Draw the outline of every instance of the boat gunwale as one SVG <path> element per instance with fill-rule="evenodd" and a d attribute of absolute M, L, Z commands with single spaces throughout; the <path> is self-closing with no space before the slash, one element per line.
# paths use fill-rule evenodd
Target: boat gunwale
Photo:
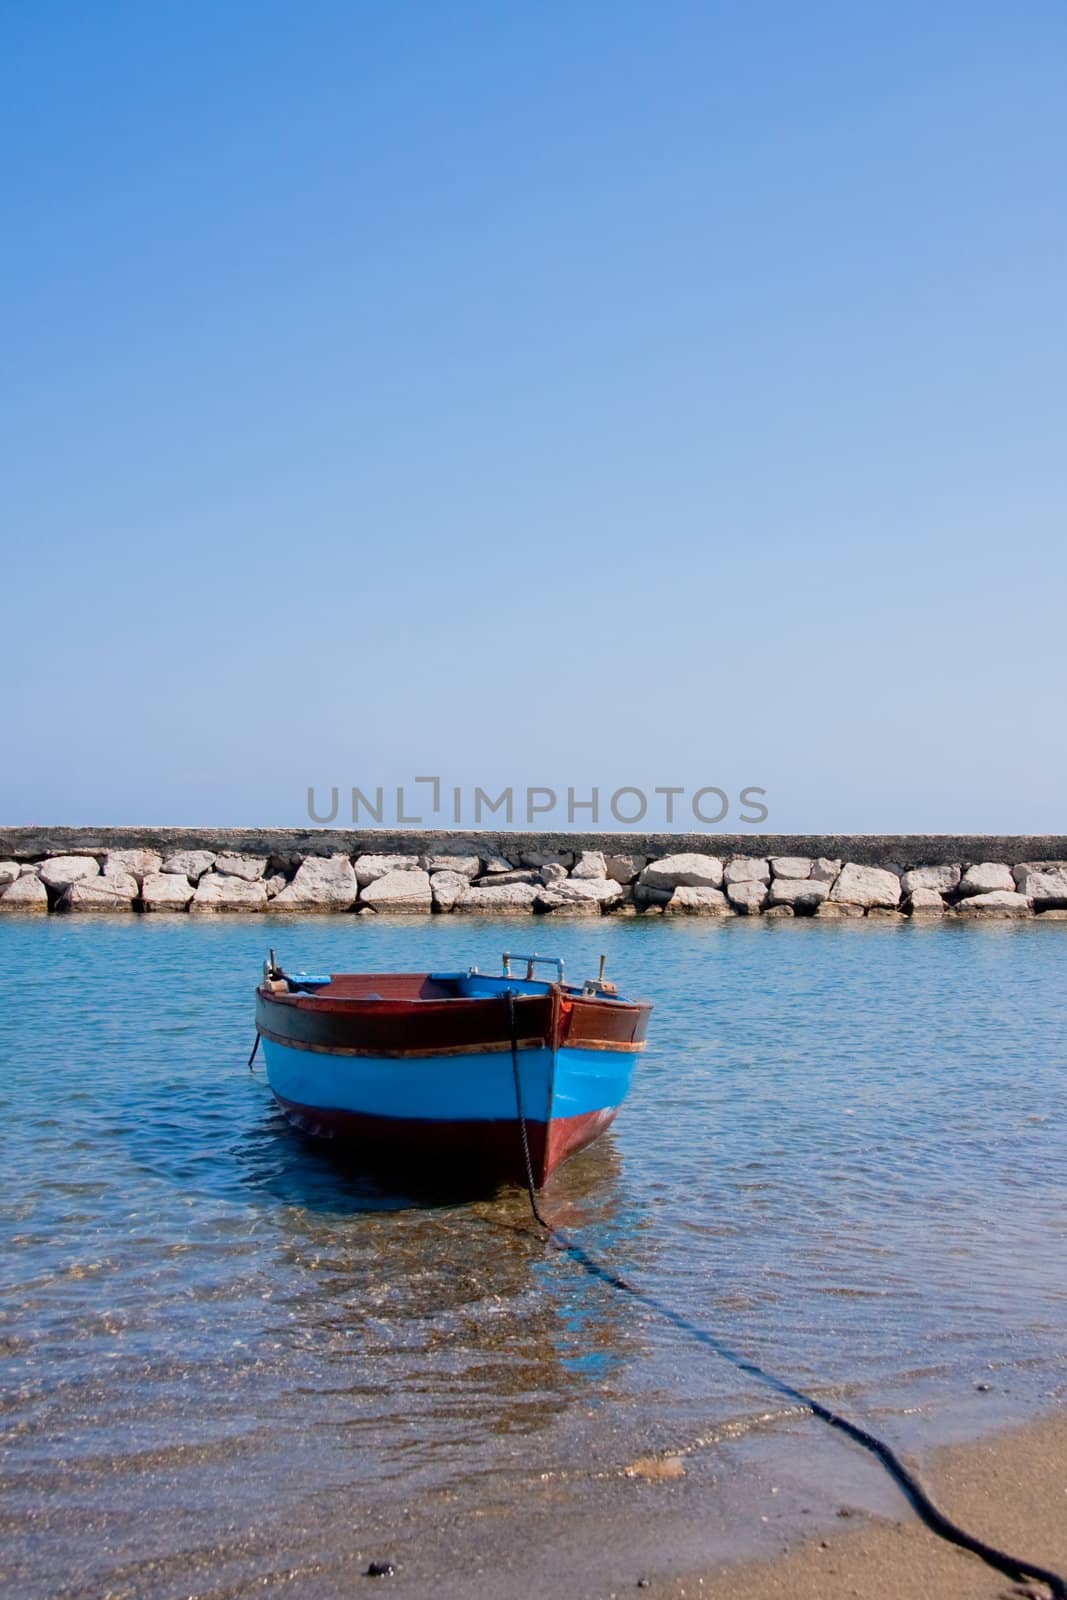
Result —
<path fill-rule="evenodd" d="M 499 995 L 464 995 L 398 996 L 340 995 L 330 996 L 325 993 L 278 992 L 264 983 L 257 986 L 257 995 L 266 1001 L 303 1010 L 349 1014 L 365 1005 L 377 1013 L 385 1006 L 400 1011 L 407 1008 L 468 1008 L 496 1006 L 509 991 L 502 988 Z M 516 1009 L 530 1002 L 542 1003 L 558 994 L 561 1003 L 571 1005 L 581 1002 L 617 1012 L 651 1012 L 653 1003 L 607 995 L 586 994 L 575 987 L 549 983 L 543 993 L 514 993 Z M 330 978 L 354 976 L 371 978 L 420 977 L 430 974 L 382 973 L 378 974 L 332 974 Z"/>

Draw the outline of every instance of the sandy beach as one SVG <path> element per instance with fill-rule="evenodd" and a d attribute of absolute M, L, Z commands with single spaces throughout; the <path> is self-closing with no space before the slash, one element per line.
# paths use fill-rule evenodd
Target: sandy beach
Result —
<path fill-rule="evenodd" d="M 788 1596 L 792 1600 L 849 1600 L 856 1595 L 886 1595 L 898 1600 L 928 1600 L 931 1595 L 953 1596 L 957 1600 L 999 1600 L 999 1596 L 1045 1595 L 1043 1585 L 1020 1585 L 931 1534 L 903 1505 L 898 1517 L 842 1518 L 840 1531 L 820 1531 L 812 1539 L 788 1547 L 779 1559 L 734 1565 L 667 1583 L 649 1585 L 649 1591 L 676 1600 L 698 1593 L 706 1600 L 776 1600 Z M 937 1452 L 922 1465 L 922 1479 L 938 1504 L 965 1529 L 1011 1553 L 1067 1574 L 1067 1409 L 1026 1427 Z"/>

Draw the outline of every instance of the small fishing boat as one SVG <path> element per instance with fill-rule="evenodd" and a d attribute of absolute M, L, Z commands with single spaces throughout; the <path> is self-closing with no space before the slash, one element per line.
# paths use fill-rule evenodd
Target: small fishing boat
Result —
<path fill-rule="evenodd" d="M 526 1182 L 525 1135 L 532 1179 L 539 1187 L 563 1160 L 590 1144 L 611 1124 L 629 1088 L 636 1057 L 643 1050 L 651 1004 L 625 999 L 605 977 L 602 957 L 599 977 L 577 986 L 565 982 L 562 959 L 504 954 L 502 972 L 368 973 L 321 976 L 283 972 L 271 951 L 256 996 L 257 1045 L 262 1040 L 269 1086 L 290 1121 L 307 1133 L 354 1142 L 368 1151 L 458 1171 Z M 554 977 L 535 977 L 536 967 L 554 968 Z"/>

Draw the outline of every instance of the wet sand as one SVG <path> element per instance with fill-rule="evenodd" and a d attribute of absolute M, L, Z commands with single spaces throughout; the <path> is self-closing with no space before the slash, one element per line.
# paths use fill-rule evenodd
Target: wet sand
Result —
<path fill-rule="evenodd" d="M 798 1544 L 789 1541 L 779 1559 L 731 1565 L 648 1586 L 665 1600 L 685 1600 L 697 1593 L 705 1600 L 783 1600 L 851 1600 L 858 1595 L 885 1595 L 897 1600 L 928 1600 L 931 1595 L 953 1596 L 955 1600 L 999 1600 L 1000 1596 L 1044 1595 L 1048 1592 L 1038 1583 L 1019 1584 L 932 1535 L 903 1504 L 898 1515 L 841 1519 L 837 1530 L 820 1528 L 813 1537 Z M 941 1508 L 968 1531 L 1013 1555 L 1026 1557 L 1067 1576 L 1067 1410 L 1036 1423 L 970 1444 L 943 1449 L 921 1464 L 923 1482 Z"/>
<path fill-rule="evenodd" d="M 252 1600 L 265 1594 L 318 1600 L 367 1591 L 401 1600 L 526 1600 L 618 1600 L 637 1594 L 668 1600 L 850 1600 L 875 1596 L 896 1600 L 1021 1600 L 1046 1596 L 1042 1585 L 1017 1583 L 928 1533 L 876 1463 L 811 1419 L 797 1419 L 784 1435 L 779 1424 L 769 1427 L 761 1462 L 752 1434 L 742 1444 L 746 1471 L 738 1475 L 734 1440 L 709 1442 L 689 1455 L 657 1452 L 586 1474 L 530 1481 L 524 1505 L 487 1479 L 477 1509 L 448 1503 L 399 1507 L 388 1517 L 322 1515 L 309 1505 L 298 1523 L 198 1543 L 188 1530 L 170 1557 L 115 1564 L 104 1581 L 79 1577 L 76 1558 L 67 1583 L 46 1592 L 63 1600 L 97 1600 L 102 1592 L 203 1600 Z M 1067 1410 L 1021 1428 L 908 1459 L 940 1506 L 969 1531 L 1015 1554 L 1067 1573 Z M 372 1561 L 394 1565 L 387 1579 L 367 1576 Z M 7 1593 L 42 1594 L 14 1585 Z"/>

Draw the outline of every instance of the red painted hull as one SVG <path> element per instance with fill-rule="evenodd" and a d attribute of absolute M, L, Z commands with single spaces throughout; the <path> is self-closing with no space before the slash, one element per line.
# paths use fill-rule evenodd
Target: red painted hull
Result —
<path fill-rule="evenodd" d="M 526 1181 L 518 1121 L 442 1121 L 413 1118 L 383 1118 L 362 1113 L 300 1106 L 276 1094 L 279 1105 L 292 1125 L 310 1135 L 343 1141 L 372 1155 L 385 1155 L 392 1165 L 399 1160 L 448 1172 L 475 1172 L 478 1177 L 522 1182 Z M 618 1107 L 611 1107 L 571 1117 L 554 1118 L 550 1124 L 527 1119 L 526 1128 L 535 1183 L 542 1184 L 561 1163 L 596 1140 L 614 1120 Z"/>

